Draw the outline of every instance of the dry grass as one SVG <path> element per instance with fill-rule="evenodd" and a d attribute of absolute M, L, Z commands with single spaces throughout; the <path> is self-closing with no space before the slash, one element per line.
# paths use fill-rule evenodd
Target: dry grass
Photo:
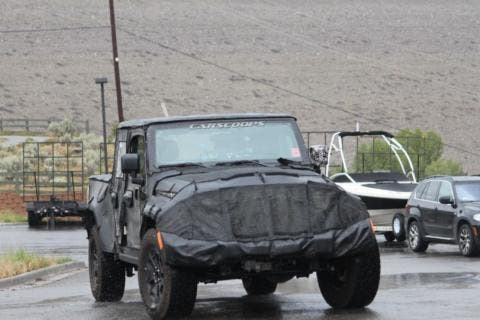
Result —
<path fill-rule="evenodd" d="M 27 221 L 27 216 L 24 214 L 19 214 L 12 211 L 0 211 L 0 223 L 26 223 Z"/>
<path fill-rule="evenodd" d="M 0 255 L 0 279 L 11 277 L 17 275 L 31 271 L 47 267 L 54 265 L 63 264 L 71 261 L 71 258 L 62 258 L 46 257 L 37 255 L 26 251 L 22 249 L 10 252 Z"/>

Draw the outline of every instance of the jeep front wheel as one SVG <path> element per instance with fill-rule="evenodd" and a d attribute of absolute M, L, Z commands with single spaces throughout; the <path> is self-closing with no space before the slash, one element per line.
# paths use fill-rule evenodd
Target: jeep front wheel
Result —
<path fill-rule="evenodd" d="M 155 229 L 150 229 L 145 234 L 142 240 L 139 262 L 138 277 L 139 285 L 141 296 L 147 311 L 151 318 L 155 320 L 163 319 L 168 316 L 177 317 L 184 317 L 190 315 L 193 310 L 196 298 L 197 290 L 197 279 L 193 273 L 177 270 L 166 264 L 166 253 L 164 249 L 159 248 Z"/>
<path fill-rule="evenodd" d="M 93 226 L 90 231 L 89 238 L 89 252 L 88 256 L 90 284 L 92 293 L 96 301 L 106 301 L 111 302 L 121 300 L 123 296 L 125 287 L 125 265 L 120 261 L 115 259 L 112 253 L 104 252 L 101 247 L 99 234 L 96 226 Z"/>
<path fill-rule="evenodd" d="M 243 285 L 248 295 L 264 295 L 271 294 L 276 291 L 277 286 L 277 282 L 272 281 L 268 279 L 260 277 L 246 277 L 242 279 Z"/>
<path fill-rule="evenodd" d="M 377 293 L 380 277 L 380 260 L 378 248 L 376 248 L 370 252 L 362 255 L 341 258 L 325 266 L 322 270 L 317 272 L 317 278 L 321 293 L 326 301 L 331 307 L 340 309 L 355 308 L 361 308 L 366 306 L 372 302 Z"/>

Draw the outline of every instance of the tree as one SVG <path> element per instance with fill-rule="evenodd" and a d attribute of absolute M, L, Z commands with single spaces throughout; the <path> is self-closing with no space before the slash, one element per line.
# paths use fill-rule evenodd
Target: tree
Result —
<path fill-rule="evenodd" d="M 465 174 L 461 165 L 461 164 L 455 161 L 451 160 L 442 159 L 438 159 L 429 164 L 426 168 L 425 173 L 426 176 L 441 175 L 463 175 Z"/>

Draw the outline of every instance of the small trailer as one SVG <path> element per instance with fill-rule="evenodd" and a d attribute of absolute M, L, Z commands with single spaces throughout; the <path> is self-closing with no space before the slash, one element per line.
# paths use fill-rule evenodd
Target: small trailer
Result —
<path fill-rule="evenodd" d="M 23 157 L 23 200 L 26 204 L 29 227 L 39 226 L 44 218 L 48 218 L 49 229 L 54 226 L 56 217 L 62 217 L 73 216 L 82 217 L 87 207 L 85 199 L 84 155 L 82 142 L 25 142 L 22 147 Z"/>

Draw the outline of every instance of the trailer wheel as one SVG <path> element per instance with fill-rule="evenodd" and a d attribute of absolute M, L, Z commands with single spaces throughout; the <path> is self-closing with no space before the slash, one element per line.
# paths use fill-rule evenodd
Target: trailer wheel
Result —
<path fill-rule="evenodd" d="M 93 295 L 96 301 L 105 301 L 112 302 L 121 300 L 123 296 L 125 287 L 125 266 L 123 262 L 115 259 L 113 254 L 105 252 L 102 250 L 98 231 L 96 226 L 94 226 L 90 229 L 89 238 L 89 273 L 91 289 Z"/>
<path fill-rule="evenodd" d="M 151 318 L 157 320 L 163 319 L 166 317 L 185 317 L 191 314 L 193 310 L 196 298 L 197 290 L 197 279 L 193 273 L 178 270 L 171 267 L 166 263 L 166 254 L 165 250 L 160 249 L 157 243 L 156 233 L 155 229 L 149 229 L 145 234 L 142 240 L 141 249 L 139 260 L 138 279 L 141 296 L 147 311 Z"/>
<path fill-rule="evenodd" d="M 264 295 L 271 294 L 276 291 L 277 286 L 277 282 L 272 281 L 261 277 L 247 277 L 242 279 L 243 286 L 246 291 L 248 295 Z"/>
<path fill-rule="evenodd" d="M 395 240 L 395 236 L 393 232 L 388 232 L 384 233 L 384 236 L 387 242 L 393 242 Z"/>
<path fill-rule="evenodd" d="M 404 216 L 400 213 L 396 213 L 392 220 L 392 227 L 393 233 L 398 242 L 402 242 L 406 240 L 406 236 L 405 227 Z"/>
<path fill-rule="evenodd" d="M 37 227 L 41 224 L 42 218 L 40 215 L 34 213 L 36 212 L 32 211 L 28 211 L 28 223 L 29 227 Z"/>
<path fill-rule="evenodd" d="M 366 306 L 372 302 L 376 295 L 378 288 L 380 277 L 380 258 L 378 248 L 376 248 L 368 253 L 360 255 L 342 258 L 331 263 L 323 270 L 317 272 L 317 278 L 321 293 L 326 301 L 331 307 L 340 309 L 357 308 L 361 308 Z"/>

